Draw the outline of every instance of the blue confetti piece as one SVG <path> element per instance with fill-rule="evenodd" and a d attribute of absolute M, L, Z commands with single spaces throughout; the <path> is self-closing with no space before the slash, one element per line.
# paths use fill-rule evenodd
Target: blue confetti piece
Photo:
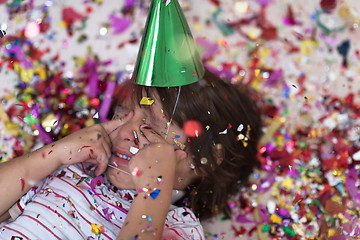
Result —
<path fill-rule="evenodd" d="M 175 135 L 175 138 L 180 138 L 180 135 Z"/>
<path fill-rule="evenodd" d="M 149 223 L 151 220 L 151 216 L 149 214 L 148 219 Z"/>
<path fill-rule="evenodd" d="M 161 190 L 158 189 L 154 190 L 151 194 L 150 192 L 150 196 L 154 199 L 156 199 L 160 191 Z"/>
<path fill-rule="evenodd" d="M 335 186 L 338 191 L 342 194 L 345 195 L 345 193 L 344 188 L 342 183 L 341 182 L 339 183 Z"/>
<path fill-rule="evenodd" d="M 92 194 L 92 193 L 89 189 L 88 191 L 91 196 Z"/>
<path fill-rule="evenodd" d="M 350 45 L 350 41 L 348 40 L 346 40 L 340 44 L 337 48 L 337 49 L 339 53 L 343 58 L 343 66 L 347 67 L 347 56 L 349 51 Z"/>

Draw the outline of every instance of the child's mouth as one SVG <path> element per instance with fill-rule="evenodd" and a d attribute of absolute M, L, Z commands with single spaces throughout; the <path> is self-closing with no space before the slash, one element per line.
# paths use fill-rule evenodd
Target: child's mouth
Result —
<path fill-rule="evenodd" d="M 120 158 L 130 161 L 131 158 L 129 156 L 125 155 L 115 152 L 114 155 Z"/>
<path fill-rule="evenodd" d="M 124 170 L 119 168 L 119 166 L 128 166 L 129 160 L 130 162 L 131 157 L 128 156 L 124 154 L 121 154 L 117 152 L 113 152 L 113 153 L 110 159 L 109 160 L 108 166 L 110 167 L 118 170 L 129 175 L 131 174 Z"/>

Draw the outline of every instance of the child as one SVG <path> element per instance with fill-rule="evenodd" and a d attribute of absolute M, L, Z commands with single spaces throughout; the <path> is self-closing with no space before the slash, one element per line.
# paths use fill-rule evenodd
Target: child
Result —
<path fill-rule="evenodd" d="M 2 216 L 10 207 L 10 212 L 15 221 L 10 222 L 1 229 L 1 238 L 8 239 L 13 236 L 29 239 L 92 239 L 96 234 L 103 239 L 161 239 L 204 239 L 201 226 L 197 218 L 204 219 L 226 209 L 228 195 L 234 191 L 239 181 L 245 183 L 253 168 L 258 165 L 256 144 L 260 133 L 260 117 L 252 100 L 232 84 L 223 81 L 207 71 L 203 79 L 193 84 L 183 86 L 178 101 L 178 106 L 168 131 L 167 123 L 172 113 L 177 93 L 177 88 L 157 88 L 128 84 L 123 90 L 127 95 L 121 103 L 120 111 L 116 113 L 117 119 L 83 129 L 27 155 L 0 164 L 0 178 L 2 197 L 0 208 Z M 195 120 L 199 125 L 197 136 L 187 136 L 182 129 L 190 120 Z M 138 104 L 144 96 L 155 100 L 151 106 Z M 97 165 L 94 179 L 88 173 L 89 167 L 88 162 Z M 183 192 L 178 207 L 172 205 Z M 45 178 L 36 188 L 31 186 Z M 109 158 L 112 165 L 106 169 Z"/>
<path fill-rule="evenodd" d="M 241 184 L 245 184 L 250 173 L 259 163 L 256 157 L 261 124 L 260 115 L 253 100 L 246 90 L 224 81 L 204 69 L 177 1 L 153 0 L 133 76 L 135 83 L 126 83 L 116 96 L 119 100 L 114 111 L 115 119 L 83 129 L 27 155 L 0 164 L 0 192 L 3 193 L 0 204 L 0 221 L 12 219 L 2 227 L 0 238 L 41 239 L 169 239 L 205 239 L 199 219 L 205 219 L 221 211 L 228 212 L 227 198 Z"/>

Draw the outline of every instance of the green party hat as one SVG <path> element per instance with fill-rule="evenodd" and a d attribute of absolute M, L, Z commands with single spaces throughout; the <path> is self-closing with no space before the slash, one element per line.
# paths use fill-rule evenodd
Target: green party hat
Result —
<path fill-rule="evenodd" d="M 193 83 L 203 77 L 205 70 L 200 57 L 196 49 L 194 40 L 181 8 L 177 0 L 153 0 L 151 4 L 145 27 L 144 32 L 132 78 L 135 83 L 140 85 L 160 87 L 168 87 L 181 86 Z"/>

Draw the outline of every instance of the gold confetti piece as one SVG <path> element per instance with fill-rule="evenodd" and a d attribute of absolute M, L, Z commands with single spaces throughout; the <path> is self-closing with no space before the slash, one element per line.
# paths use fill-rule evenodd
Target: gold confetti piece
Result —
<path fill-rule="evenodd" d="M 104 227 L 94 223 L 92 223 L 91 226 L 91 232 L 96 234 L 96 235 L 100 234 L 104 232 Z"/>
<path fill-rule="evenodd" d="M 44 119 L 43 119 L 41 123 L 42 127 L 46 129 L 47 128 L 54 129 L 56 127 L 55 123 L 57 122 L 57 118 L 55 114 L 51 113 L 50 113 L 46 115 Z"/>
<path fill-rule="evenodd" d="M 184 150 L 186 146 L 180 142 L 175 139 L 174 138 L 174 142 L 176 146 L 177 146 L 182 150 Z"/>
<path fill-rule="evenodd" d="M 154 102 L 154 100 L 150 98 L 146 97 L 143 97 L 141 101 L 140 100 L 140 105 L 147 105 L 151 106 Z"/>
<path fill-rule="evenodd" d="M 270 220 L 275 223 L 280 224 L 281 224 L 282 219 L 281 218 L 281 217 L 275 214 L 273 214 L 270 216 Z"/>

